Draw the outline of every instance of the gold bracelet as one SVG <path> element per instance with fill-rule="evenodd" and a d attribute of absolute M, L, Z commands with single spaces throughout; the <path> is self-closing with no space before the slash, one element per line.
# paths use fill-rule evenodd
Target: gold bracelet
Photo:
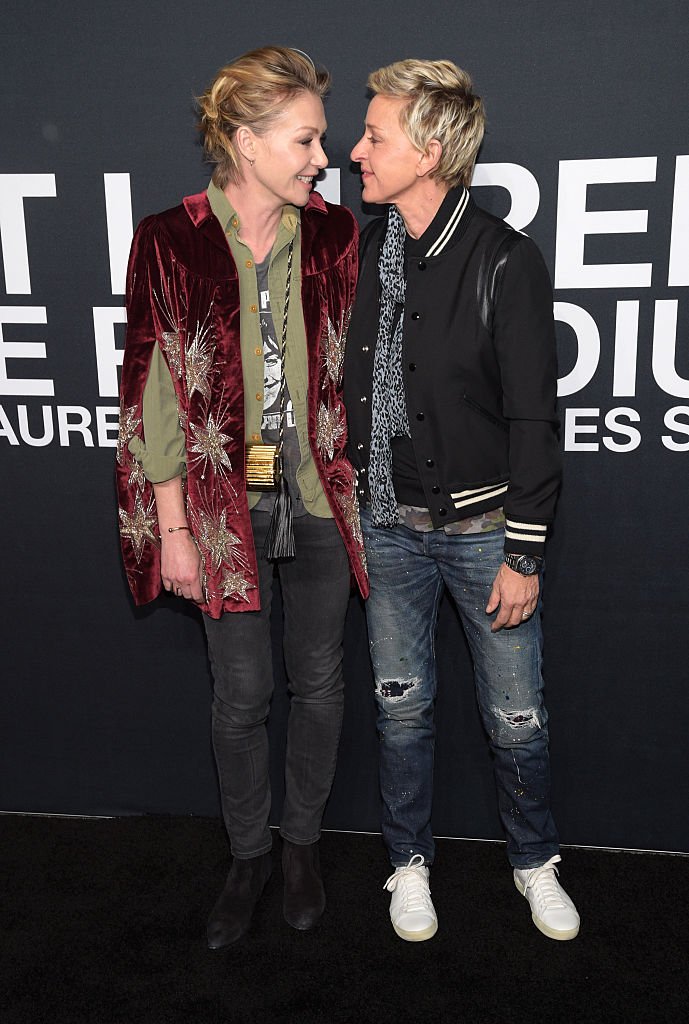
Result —
<path fill-rule="evenodd" d="M 187 531 L 191 532 L 189 527 L 185 525 L 186 526 L 178 526 L 166 528 L 168 533 L 173 533 L 179 531 Z"/>

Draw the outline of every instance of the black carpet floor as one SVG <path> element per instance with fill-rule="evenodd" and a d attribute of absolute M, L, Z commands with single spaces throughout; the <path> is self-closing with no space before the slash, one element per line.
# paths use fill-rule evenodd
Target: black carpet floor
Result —
<path fill-rule="evenodd" d="M 219 821 L 195 818 L 58 819 L 0 815 L 0 1023 L 7 1024 L 223 1024 L 284 1021 L 299 1024 L 428 1024 L 439 1021 L 478 1024 L 689 1022 L 688 961 L 689 859 L 678 857 L 566 849 L 560 876 L 583 916 L 580 936 L 572 942 L 555 942 L 542 936 L 531 923 L 529 906 L 514 888 L 502 844 L 440 840 L 431 885 L 440 923 L 436 937 L 425 943 L 405 943 L 395 936 L 388 921 L 387 862 L 379 837 L 328 833 L 322 839 L 322 861 L 329 901 L 325 916 L 313 932 L 297 933 L 282 920 L 279 857 L 249 934 L 230 950 L 211 952 L 205 946 L 205 917 L 224 881 L 229 859 Z"/>

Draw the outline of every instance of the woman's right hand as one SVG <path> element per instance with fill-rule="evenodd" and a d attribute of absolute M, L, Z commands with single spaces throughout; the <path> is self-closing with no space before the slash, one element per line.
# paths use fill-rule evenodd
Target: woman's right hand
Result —
<path fill-rule="evenodd" d="M 202 562 L 200 554 L 191 534 L 186 530 L 178 530 L 172 533 L 162 533 L 161 568 L 161 576 L 164 588 L 180 597 L 200 603 L 204 600 L 202 585 Z"/>
<path fill-rule="evenodd" d="M 176 595 L 199 603 L 204 600 L 202 582 L 203 568 L 200 554 L 187 523 L 181 477 L 177 476 L 166 481 L 153 484 L 161 539 L 161 577 L 165 589 Z"/>

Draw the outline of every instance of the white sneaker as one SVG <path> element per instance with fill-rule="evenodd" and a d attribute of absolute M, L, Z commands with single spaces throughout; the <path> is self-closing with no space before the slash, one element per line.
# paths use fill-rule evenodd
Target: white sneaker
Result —
<path fill-rule="evenodd" d="M 417 854 L 412 856 L 406 866 L 398 867 L 385 883 L 384 889 L 392 893 L 390 908 L 390 916 L 394 930 L 398 936 L 407 941 L 423 941 L 429 939 L 436 933 L 438 925 L 437 918 L 431 898 L 429 886 L 429 870 L 424 864 L 423 855 Z"/>
<path fill-rule="evenodd" d="M 557 940 L 569 940 L 575 938 L 579 932 L 580 922 L 579 915 L 572 901 L 559 883 L 555 866 L 562 858 L 557 854 L 541 866 L 529 869 L 514 869 L 514 881 L 518 890 L 529 902 L 532 912 L 532 918 L 536 926 L 544 935 Z"/>

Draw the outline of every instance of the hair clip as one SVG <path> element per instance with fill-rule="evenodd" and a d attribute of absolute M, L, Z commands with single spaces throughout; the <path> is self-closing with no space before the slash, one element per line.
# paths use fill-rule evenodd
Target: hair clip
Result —
<path fill-rule="evenodd" d="M 310 63 L 314 70 L 317 70 L 314 62 L 310 55 L 304 51 L 296 47 L 292 47 L 291 49 L 302 56 Z"/>

